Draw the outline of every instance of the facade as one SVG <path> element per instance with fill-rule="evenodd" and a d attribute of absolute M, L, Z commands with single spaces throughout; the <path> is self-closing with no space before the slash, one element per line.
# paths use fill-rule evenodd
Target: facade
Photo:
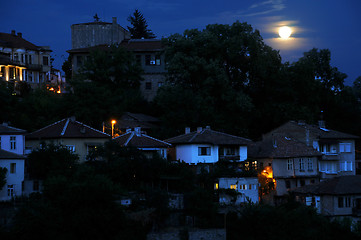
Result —
<path fill-rule="evenodd" d="M 153 156 L 154 152 L 155 153 L 159 154 L 162 158 L 166 159 L 167 157 L 167 149 L 172 145 L 168 143 L 151 137 L 141 132 L 141 127 L 137 127 L 133 129 L 135 130 L 129 129 L 128 129 L 126 133 L 121 135 L 120 136 L 113 139 L 113 141 L 114 141 L 122 146 L 127 147 L 135 147 L 142 151 L 145 155 L 145 156 L 149 158 Z"/>
<path fill-rule="evenodd" d="M 219 178 L 217 183 L 215 183 L 214 189 L 219 191 L 219 203 L 223 205 L 235 204 L 238 205 L 244 203 L 259 203 L 259 185 L 257 177 L 247 177 L 243 178 Z M 235 190 L 237 194 L 236 196 L 231 196 L 228 192 L 227 194 L 227 189 Z"/>
<path fill-rule="evenodd" d="M 144 97 L 149 101 L 150 101 L 154 98 L 159 87 L 163 85 L 165 81 L 165 61 L 163 51 L 163 46 L 161 40 L 157 39 L 130 39 L 130 33 L 119 25 L 116 21 L 114 17 L 112 23 L 101 22 L 97 21 L 88 23 L 76 24 L 72 24 L 72 49 L 67 51 L 70 55 L 72 60 L 72 66 L 73 74 L 77 72 L 82 67 L 90 53 L 91 52 L 96 50 L 109 51 L 112 45 L 122 47 L 134 54 L 137 62 L 144 69 L 140 88 Z"/>
<path fill-rule="evenodd" d="M 23 38 L 21 33 L 16 33 L 14 29 L 11 34 L 5 33 L 0 33 L 0 79 L 9 83 L 13 83 L 15 86 L 15 90 L 19 82 L 27 82 L 32 88 L 36 88 L 49 82 L 50 80 L 48 74 L 51 69 L 51 59 L 50 55 L 51 51 L 48 46 L 37 46 L 29 42 Z"/>
<path fill-rule="evenodd" d="M 11 200 L 13 197 L 22 195 L 22 184 L 24 180 L 24 166 L 25 158 L 24 154 L 25 146 L 25 136 L 26 131 L 24 130 L 12 127 L 7 124 L 3 123 L 0 127 L 0 167 L 7 169 L 6 179 L 6 183 L 4 187 L 0 190 L 0 201 Z"/>
<path fill-rule="evenodd" d="M 201 163 L 215 163 L 221 160 L 226 160 L 234 162 L 244 162 L 247 158 L 247 145 L 251 143 L 251 140 L 244 138 L 220 132 L 212 130 L 208 127 L 204 128 L 198 127 L 197 131 L 191 132 L 189 128 L 186 128 L 185 134 L 165 140 L 175 146 L 175 160 L 183 161 L 189 164 L 195 165 Z"/>
<path fill-rule="evenodd" d="M 292 193 L 297 201 L 302 202 L 307 205 L 315 207 L 318 212 L 323 215 L 334 218 L 341 218 L 348 217 L 355 221 L 361 221 L 361 176 L 354 175 L 356 176 L 341 176 L 326 180 L 318 184 L 297 188 L 292 190 Z"/>
<path fill-rule="evenodd" d="M 147 115 L 139 113 L 135 113 L 125 112 L 120 118 L 115 125 L 115 127 L 121 131 L 123 133 L 125 133 L 127 129 L 133 129 L 137 127 L 140 127 L 142 131 L 151 132 L 159 128 L 160 121 L 159 119 L 152 116 Z"/>
<path fill-rule="evenodd" d="M 43 143 L 49 144 L 52 143 L 56 145 L 60 145 L 64 146 L 79 156 L 79 161 L 83 162 L 87 160 L 87 156 L 89 152 L 95 149 L 111 139 L 110 135 L 104 133 L 91 127 L 84 124 L 75 120 L 75 116 L 70 118 L 64 119 L 47 126 L 41 129 L 26 135 L 26 147 L 27 153 L 30 153 L 33 149 L 40 148 Z"/>
<path fill-rule="evenodd" d="M 278 134 L 273 134 L 275 135 L 266 137 L 261 141 L 250 146 L 249 157 L 257 162 L 261 170 L 260 178 L 266 178 L 271 179 L 274 185 L 274 189 L 270 194 L 278 197 L 287 195 L 289 190 L 293 188 L 310 184 L 314 184 L 319 182 L 319 176 L 318 167 L 322 154 L 312 147 L 291 138 Z M 262 195 L 269 194 L 269 192 L 263 192 Z"/>
<path fill-rule="evenodd" d="M 275 134 L 281 134 L 286 137 L 299 141 L 309 146 L 311 146 L 318 151 L 323 154 L 323 155 L 318 164 L 318 168 L 322 179 L 331 178 L 336 176 L 353 175 L 356 173 L 355 166 L 355 141 L 358 137 L 350 134 L 344 133 L 326 128 L 324 121 L 319 121 L 319 126 L 307 124 L 301 121 L 297 122 L 293 121 L 289 121 L 283 125 L 273 130 L 265 136 L 271 136 Z"/>

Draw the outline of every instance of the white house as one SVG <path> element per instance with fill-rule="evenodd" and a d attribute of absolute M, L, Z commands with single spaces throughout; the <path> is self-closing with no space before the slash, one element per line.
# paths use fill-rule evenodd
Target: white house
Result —
<path fill-rule="evenodd" d="M 247 157 L 247 145 L 251 143 L 251 140 L 244 138 L 212 130 L 211 130 L 209 126 L 204 129 L 198 126 L 197 131 L 190 132 L 190 128 L 186 128 L 185 134 L 165 140 L 175 146 L 176 160 L 184 161 L 189 164 L 208 163 L 215 163 L 221 160 L 226 160 L 236 162 L 246 161 Z"/>
<path fill-rule="evenodd" d="M 217 183 L 214 184 L 214 189 L 219 191 L 219 203 L 221 204 L 228 205 L 232 203 L 236 204 L 247 203 L 259 203 L 259 196 L 258 191 L 259 187 L 258 178 L 256 177 L 246 177 L 244 178 L 219 178 Z M 226 189 L 233 190 L 238 194 L 236 196 L 232 196 Z"/>
<path fill-rule="evenodd" d="M 25 159 L 24 155 L 25 143 L 25 135 L 26 131 L 24 130 L 8 126 L 8 124 L 3 123 L 0 127 L 0 168 L 7 168 L 6 179 L 6 183 L 4 187 L 0 190 L 0 201 L 11 200 L 12 197 L 16 196 L 20 196 L 22 193 L 22 185 L 24 178 L 24 163 Z"/>
<path fill-rule="evenodd" d="M 127 129 L 125 134 L 123 134 L 113 139 L 113 141 L 114 141 L 122 146 L 127 147 L 135 147 L 142 151 L 146 156 L 147 157 L 152 157 L 154 153 L 158 153 L 161 157 L 166 158 L 167 158 L 167 149 L 172 145 L 168 143 L 149 136 L 144 133 L 141 132 L 141 128 L 140 127 L 136 127 L 132 130 L 133 129 Z"/>

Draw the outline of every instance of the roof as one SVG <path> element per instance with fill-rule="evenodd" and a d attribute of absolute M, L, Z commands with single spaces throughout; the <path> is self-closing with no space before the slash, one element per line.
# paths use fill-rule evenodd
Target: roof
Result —
<path fill-rule="evenodd" d="M 129 132 L 124 134 L 112 140 L 118 143 L 122 146 L 130 146 L 140 148 L 167 148 L 171 146 L 169 143 L 156 139 L 145 134 L 140 133 L 136 134 L 138 133 L 135 131 L 131 131 Z"/>
<path fill-rule="evenodd" d="M 22 155 L 17 154 L 10 152 L 0 149 L 0 159 L 24 159 L 26 158 Z"/>
<path fill-rule="evenodd" d="M 296 188 L 291 190 L 291 192 L 301 194 L 324 195 L 344 195 L 361 194 L 361 175 L 353 175 L 351 176 L 341 176 L 326 180 L 317 184 L 311 185 L 306 185 L 302 187 Z"/>
<path fill-rule="evenodd" d="M 21 48 L 29 50 L 40 50 L 41 47 L 37 46 L 18 35 L 5 33 L 0 33 L 0 46 L 8 48 Z"/>
<path fill-rule="evenodd" d="M 121 118 L 116 124 L 117 127 L 123 129 L 131 128 L 140 127 L 143 129 L 148 129 L 157 128 L 157 123 L 161 121 L 157 118 L 147 115 L 139 113 L 135 113 L 125 112 L 121 117 Z"/>
<path fill-rule="evenodd" d="M 320 156 L 323 154 L 318 151 L 314 149 L 314 148 L 296 140 L 280 135 L 275 135 L 277 136 L 268 137 L 261 141 L 250 145 L 248 149 L 248 156 L 254 158 L 278 158 L 311 157 Z"/>
<path fill-rule="evenodd" d="M 61 120 L 45 127 L 41 129 L 26 135 L 26 140 L 45 139 L 69 138 L 110 138 L 110 135 L 107 134 L 93 128 L 75 120 L 74 118 L 68 118 Z"/>
<path fill-rule="evenodd" d="M 306 133 L 309 130 L 309 134 L 321 140 L 322 139 L 326 140 L 327 139 L 334 139 L 332 140 L 341 139 L 356 139 L 360 137 L 354 135 L 333 130 L 325 128 L 320 128 L 319 126 L 307 124 L 302 122 L 290 121 L 283 125 L 271 131 L 270 134 L 279 133 L 283 134 L 288 137 L 292 137 L 298 139 L 305 139 Z"/>
<path fill-rule="evenodd" d="M 224 145 L 247 145 L 251 143 L 252 141 L 248 139 L 241 137 L 236 136 L 221 132 L 216 131 L 206 128 L 201 131 L 197 132 L 199 131 L 192 132 L 171 138 L 164 140 L 172 144 L 200 144 L 205 143 L 203 144 Z"/>
<path fill-rule="evenodd" d="M 9 126 L 5 123 L 4 123 L 0 125 L 0 135 L 22 135 L 26 133 L 26 130 L 19 129 L 14 127 Z"/>
<path fill-rule="evenodd" d="M 125 40 L 120 43 L 119 46 L 125 48 L 126 50 L 133 51 L 159 51 L 163 50 L 163 48 L 162 41 L 158 39 L 134 39 L 130 40 Z M 90 47 L 83 48 L 73 49 L 66 51 L 69 53 L 89 53 L 89 52 L 98 50 L 103 51 L 111 51 L 111 45 L 105 44 L 101 44 L 103 45 L 99 45 Z"/>

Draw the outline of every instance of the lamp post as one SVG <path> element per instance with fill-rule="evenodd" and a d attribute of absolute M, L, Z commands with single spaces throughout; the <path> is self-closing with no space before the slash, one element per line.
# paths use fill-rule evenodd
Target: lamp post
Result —
<path fill-rule="evenodd" d="M 112 134 L 111 135 L 113 139 L 114 133 L 114 125 L 116 122 L 116 120 L 112 120 L 111 122 L 111 126 Z"/>

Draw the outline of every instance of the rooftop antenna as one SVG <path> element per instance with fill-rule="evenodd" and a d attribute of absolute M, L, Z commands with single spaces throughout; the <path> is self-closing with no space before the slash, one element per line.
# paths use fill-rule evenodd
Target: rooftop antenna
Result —
<path fill-rule="evenodd" d="M 98 17 L 97 12 L 93 17 L 95 22 L 99 22 L 100 18 Z"/>

